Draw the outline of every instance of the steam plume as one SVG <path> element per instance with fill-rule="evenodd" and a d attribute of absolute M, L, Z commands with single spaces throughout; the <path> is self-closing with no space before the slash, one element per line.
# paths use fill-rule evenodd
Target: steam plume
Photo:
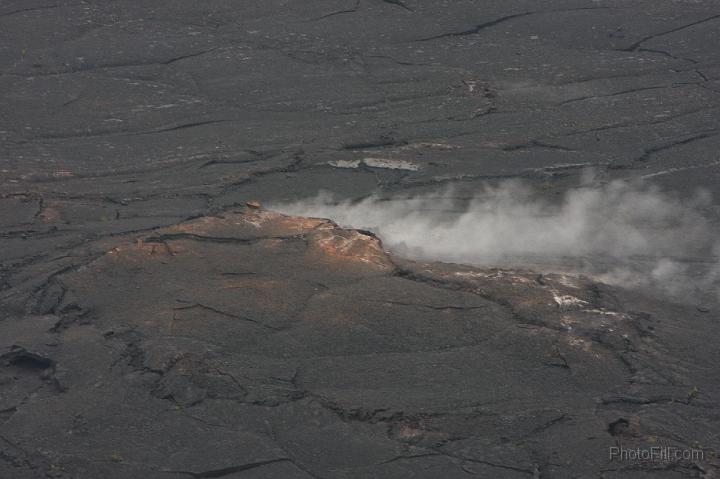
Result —
<path fill-rule="evenodd" d="M 469 199 L 458 198 L 452 190 L 412 197 L 383 197 L 374 195 L 359 201 L 338 201 L 326 193 L 294 203 L 273 205 L 274 209 L 291 214 L 329 218 L 342 226 L 367 229 L 376 232 L 390 250 L 405 257 L 489 266 L 534 268 L 540 270 L 570 270 L 593 275 L 608 283 L 654 289 L 677 296 L 716 293 L 720 270 L 718 260 L 720 243 L 708 217 L 701 212 L 710 206 L 710 195 L 700 192 L 687 201 L 648 184 L 614 181 L 600 187 L 571 189 L 558 201 L 546 201 L 524 183 L 509 181 L 496 186 L 485 186 Z"/>

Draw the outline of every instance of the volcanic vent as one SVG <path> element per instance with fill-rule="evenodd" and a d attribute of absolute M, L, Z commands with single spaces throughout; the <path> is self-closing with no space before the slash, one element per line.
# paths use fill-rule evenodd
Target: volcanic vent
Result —
<path fill-rule="evenodd" d="M 253 470 L 282 477 L 405 477 L 439 469 L 449 478 L 472 474 L 514 477 L 561 474 L 586 476 L 607 466 L 605 450 L 619 443 L 631 448 L 660 442 L 686 446 L 713 438 L 718 426 L 710 406 L 718 393 L 701 368 L 688 368 L 687 344 L 694 344 L 693 362 L 713 366 L 717 351 L 694 338 L 698 334 L 712 336 L 717 330 L 678 329 L 679 321 L 692 322 L 692 312 L 672 303 L 653 310 L 639 298 L 579 276 L 527 272 L 405 260 L 387 252 L 374 234 L 340 227 L 329 220 L 286 215 L 252 206 L 187 221 L 137 238 L 133 243 L 116 238 L 114 246 L 84 266 L 51 275 L 43 289 L 60 292 L 51 306 L 47 294 L 35 293 L 35 335 L 20 334 L 13 319 L 0 322 L 0 350 L 7 372 L 18 370 L 17 351 L 50 365 L 32 382 L 32 391 L 19 384 L 2 417 L 3 437 L 11 437 L 18 456 L 40 470 L 81 469 L 91 474 L 115 470 L 115 477 L 191 475 L 195 477 L 219 477 L 233 471 Z M 666 433 L 667 418 L 673 418 L 673 433 Z M 620 434 L 613 424 L 628 424 Z"/>

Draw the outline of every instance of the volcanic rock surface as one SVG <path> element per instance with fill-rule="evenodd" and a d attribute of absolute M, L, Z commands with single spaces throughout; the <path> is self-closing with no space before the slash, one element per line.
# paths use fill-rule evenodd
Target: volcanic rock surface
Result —
<path fill-rule="evenodd" d="M 329 220 L 287 216 L 261 208 L 262 203 L 294 201 L 326 189 L 342 198 L 419 193 L 450 185 L 468 198 L 482 182 L 521 177 L 552 198 L 578 182 L 584 168 L 594 167 L 597 181 L 646 178 L 686 196 L 700 186 L 720 196 L 720 50 L 716 48 L 720 11 L 717 1 L 640 0 L 454 1 L 389 0 L 93 1 L 4 0 L 0 2 L 0 478 L 424 478 L 717 477 L 720 382 L 718 376 L 720 319 L 716 304 L 680 304 L 662 297 L 609 287 L 578 275 L 415 262 L 390 254 L 371 232 L 341 228 Z M 610 446 L 705 449 L 703 461 L 610 461 Z M 707 209 L 717 219 L 718 200 Z"/>
<path fill-rule="evenodd" d="M 0 324 L 2 341 L 4 477 L 100 477 L 463 477 L 475 475 L 491 477 L 587 477 L 602 471 L 623 474 L 608 464 L 607 451 L 615 444 L 648 446 L 663 441 L 676 446 L 712 444 L 718 424 L 712 399 L 720 392 L 709 376 L 718 358 L 717 349 L 699 339 L 719 332 L 692 325 L 693 313 L 670 305 L 652 315 L 633 309 L 648 306 L 581 277 L 409 262 L 391 257 L 373 234 L 340 228 L 328 220 L 286 216 L 252 206 L 155 230 L 132 241 L 99 241 L 86 246 L 99 253 L 83 266 L 38 274 L 46 279 L 39 286 L 30 280 L 12 289 L 18 297 L 30 299 Z M 711 464 L 672 464 L 682 472 L 706 470 Z"/>

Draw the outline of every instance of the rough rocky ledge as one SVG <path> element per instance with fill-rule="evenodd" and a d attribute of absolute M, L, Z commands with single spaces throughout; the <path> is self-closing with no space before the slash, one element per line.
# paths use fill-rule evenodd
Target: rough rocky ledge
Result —
<path fill-rule="evenodd" d="M 642 464 L 608 461 L 611 445 L 707 447 L 717 438 L 717 349 L 701 338 L 717 336 L 717 323 L 692 319 L 704 313 L 672 304 L 662 304 L 579 277 L 405 261 L 385 252 L 379 239 L 368 232 L 342 229 L 329 220 L 286 216 L 251 204 L 132 237 L 106 238 L 85 247 L 86 261 L 33 276 L 2 293 L 9 316 L 0 323 L 0 478 L 126 478 L 342 478 L 397 477 L 433 478 L 646 477 L 714 476 L 718 465 L 710 454 L 704 461 Z"/>

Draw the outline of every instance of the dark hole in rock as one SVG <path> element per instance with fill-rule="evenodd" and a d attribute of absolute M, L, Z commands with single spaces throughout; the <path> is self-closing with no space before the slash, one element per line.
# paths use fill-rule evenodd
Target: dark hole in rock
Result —
<path fill-rule="evenodd" d="M 40 370 L 48 369 L 53 366 L 53 361 L 47 358 L 45 358 L 36 354 L 25 351 L 20 351 L 16 352 L 10 353 L 4 357 L 8 365 L 16 366 L 23 369 Z"/>
<path fill-rule="evenodd" d="M 608 431 L 612 436 L 616 436 L 624 434 L 627 430 L 629 426 L 629 422 L 623 418 L 619 418 L 619 419 L 609 424 Z"/>

